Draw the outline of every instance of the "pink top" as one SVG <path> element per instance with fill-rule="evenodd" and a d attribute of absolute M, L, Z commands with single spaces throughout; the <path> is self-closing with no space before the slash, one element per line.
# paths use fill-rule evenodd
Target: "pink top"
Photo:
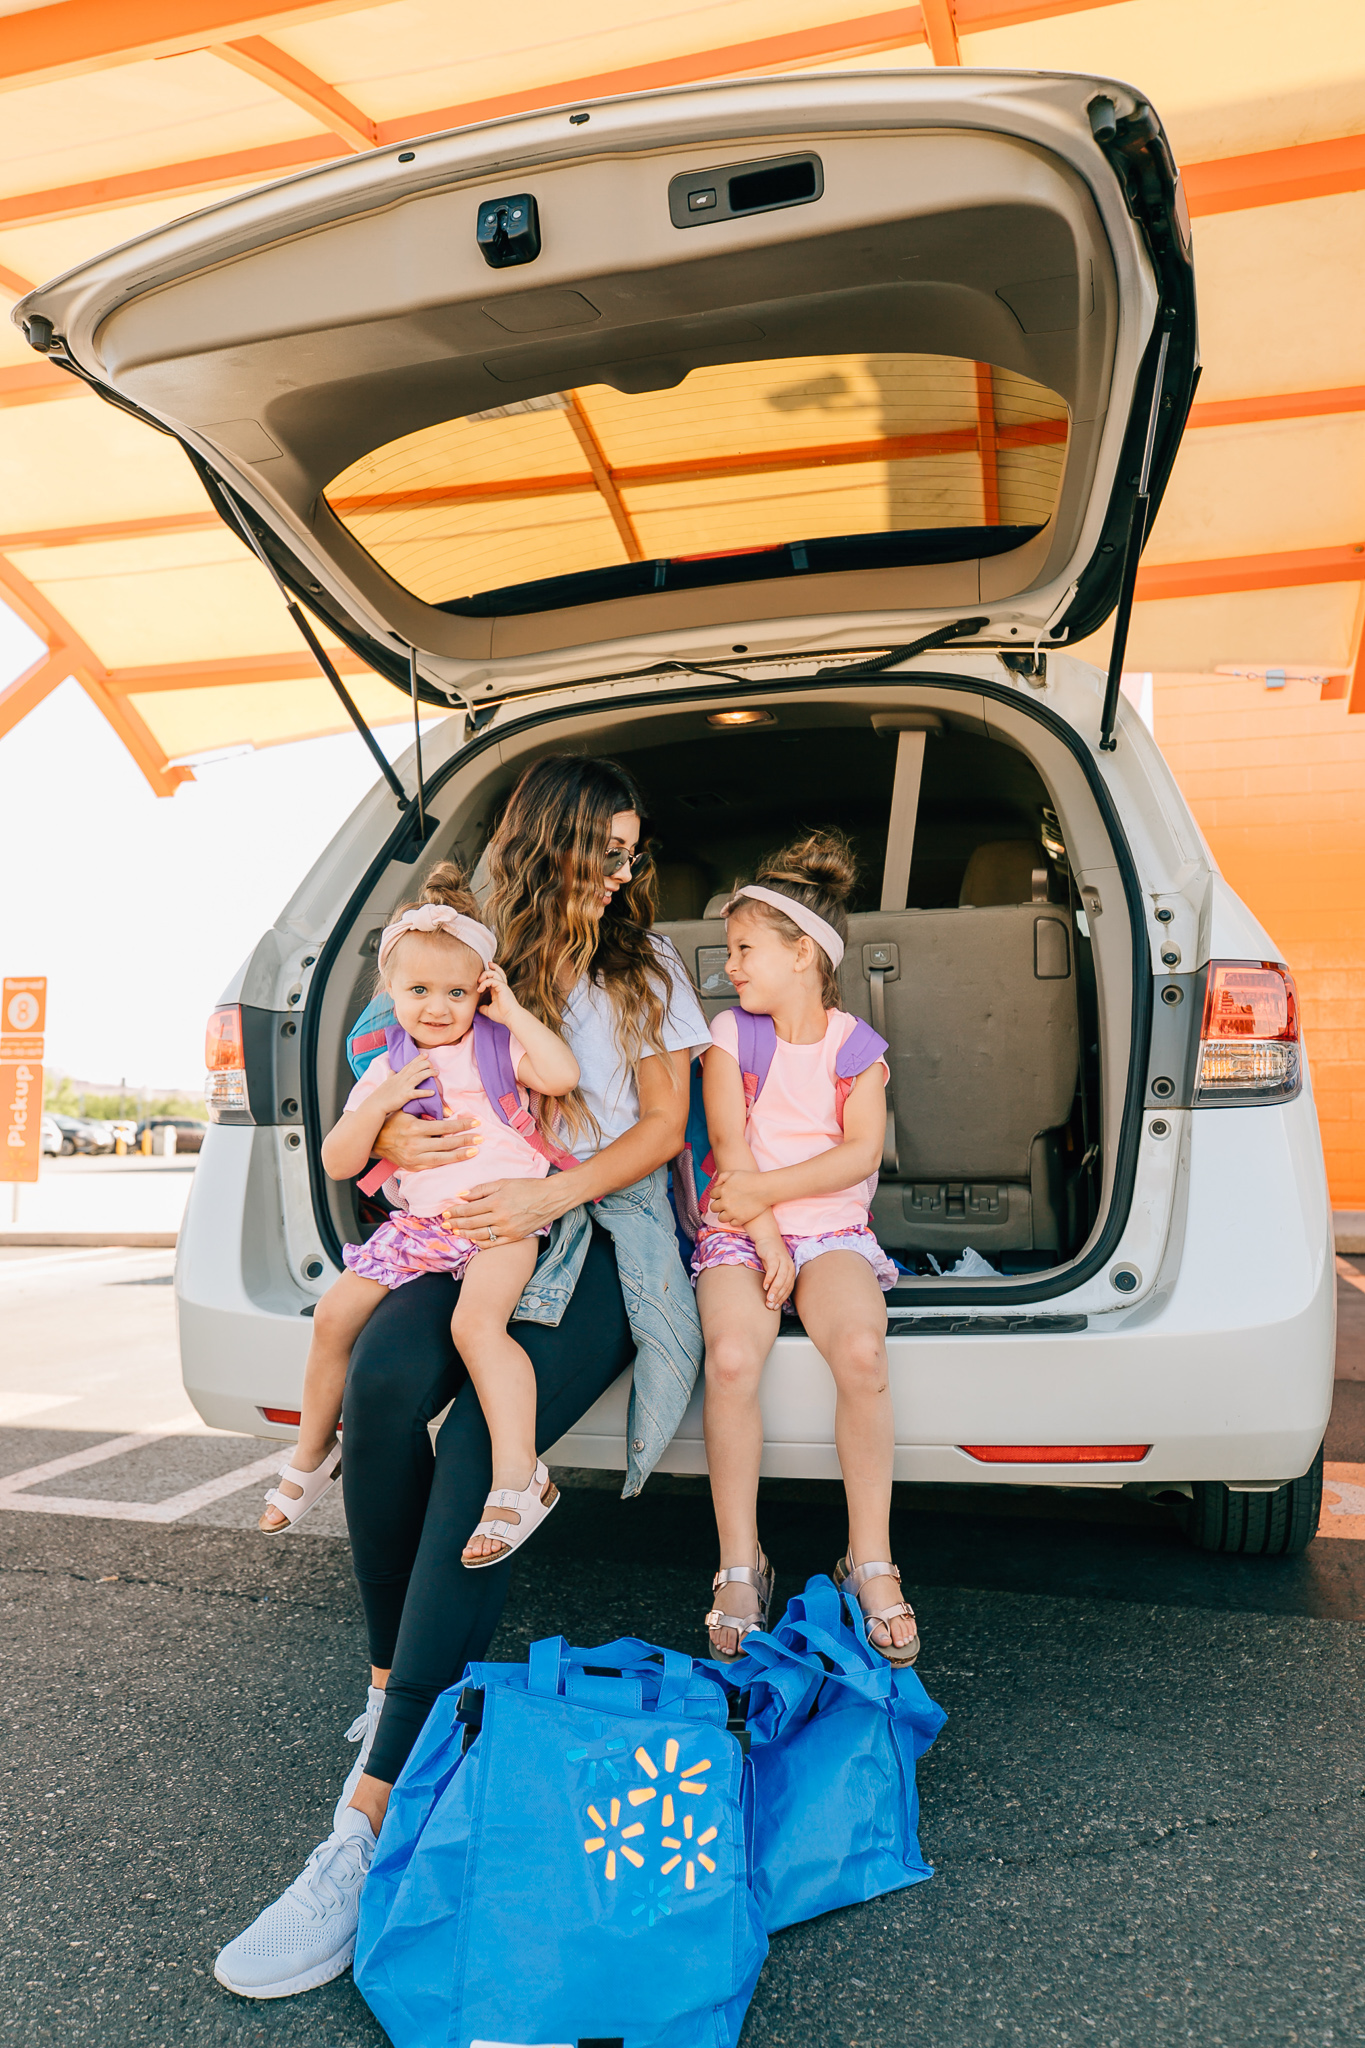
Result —
<path fill-rule="evenodd" d="M 846 1012 L 829 1010 L 824 1039 L 806 1045 L 777 1040 L 769 1072 L 747 1122 L 746 1138 L 758 1171 L 771 1171 L 801 1164 L 840 1144 L 844 1136 L 837 1113 L 835 1061 L 838 1051 L 857 1020 Z M 773 1207 L 778 1227 L 784 1236 L 812 1236 L 839 1229 L 867 1226 L 875 1176 L 846 1190 L 782 1202 Z M 711 1025 L 712 1044 L 738 1060 L 738 1028 L 732 1012 L 722 1012 Z M 887 1080 L 890 1076 L 884 1061 L 878 1063 Z"/>
<path fill-rule="evenodd" d="M 501 1119 L 479 1083 L 472 1030 L 458 1043 L 426 1049 L 440 1087 L 447 1119 L 470 1114 L 480 1119 L 481 1146 L 475 1158 L 428 1170 L 398 1170 L 395 1175 L 401 1204 L 413 1215 L 439 1215 L 444 1205 L 474 1186 L 502 1179 L 539 1179 L 549 1172 L 549 1161 Z M 380 1053 L 353 1087 L 344 1106 L 348 1112 L 357 1108 L 393 1073 L 386 1054 Z M 519 1080 L 526 1050 L 513 1034 L 509 1047 L 514 1072 Z M 392 1198 L 393 1180 L 385 1184 Z"/>

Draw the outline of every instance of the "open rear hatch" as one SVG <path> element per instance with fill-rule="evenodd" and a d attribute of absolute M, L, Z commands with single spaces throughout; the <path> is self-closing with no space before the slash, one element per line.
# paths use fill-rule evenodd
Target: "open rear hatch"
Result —
<path fill-rule="evenodd" d="M 1188 224 L 1161 124 L 1131 88 L 1087 76 L 952 71 L 780 77 L 631 98 L 505 120 L 336 164 L 215 207 L 113 251 L 29 296 L 16 311 L 34 345 L 182 442 L 226 518 L 243 515 L 288 588 L 355 649 L 406 690 L 413 653 L 423 696 L 471 704 L 687 652 L 688 658 L 896 645 L 947 624 L 966 645 L 1061 646 L 1091 634 L 1116 607 L 1172 462 L 1197 374 Z"/>

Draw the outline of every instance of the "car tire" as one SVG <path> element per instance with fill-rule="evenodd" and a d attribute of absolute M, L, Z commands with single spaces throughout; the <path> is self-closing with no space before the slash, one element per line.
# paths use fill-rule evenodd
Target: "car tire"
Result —
<path fill-rule="evenodd" d="M 75 1141 L 68 1136 L 64 1136 L 61 1144 L 59 1156 L 73 1156 L 76 1151 Z"/>
<path fill-rule="evenodd" d="M 1294 1555 L 1304 1550 L 1316 1534 L 1320 1515 L 1323 1478 L 1323 1452 L 1321 1447 L 1307 1473 L 1269 1493 L 1251 1494 L 1234 1492 L 1219 1482 L 1193 1482 L 1193 1497 L 1178 1513 L 1186 1538 L 1196 1548 L 1217 1553 L 1267 1557 Z"/>

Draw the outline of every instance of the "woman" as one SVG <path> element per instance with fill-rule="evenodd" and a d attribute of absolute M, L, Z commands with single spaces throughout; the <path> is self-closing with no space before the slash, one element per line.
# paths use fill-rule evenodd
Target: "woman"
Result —
<path fill-rule="evenodd" d="M 700 1362 L 700 1334 L 664 1191 L 664 1167 L 684 1142 L 691 1056 L 709 1042 L 709 1029 L 676 949 L 651 931 L 653 906 L 639 789 L 610 761 L 551 756 L 522 776 L 489 849 L 489 914 L 516 997 L 562 1033 L 581 1069 L 561 1140 L 581 1164 L 543 1180 L 494 1183 L 472 1191 L 461 1224 L 480 1243 L 506 1242 L 557 1225 L 517 1310 L 517 1333 L 537 1372 L 537 1447 L 542 1453 L 570 1428 L 634 1360 L 626 1494 L 636 1492 L 680 1419 Z M 254 1998 L 284 1997 L 329 1981 L 350 1965 L 362 1888 L 391 1789 L 436 1697 L 487 1650 L 507 1595 L 510 1565 L 464 1571 L 459 1553 L 485 1502 L 491 1474 L 488 1429 L 449 1336 L 457 1282 L 433 1273 L 388 1296 L 352 1352 L 344 1415 L 344 1488 L 355 1569 L 365 1610 L 372 1666 L 368 1703 L 353 1732 L 362 1745 L 335 1811 L 333 1830 L 286 1892 L 218 1956 L 214 1974 L 230 1989 Z M 419 1169 L 470 1156 L 468 1126 L 396 1116 L 381 1131 L 380 1152 L 397 1165 Z M 427 1424 L 454 1399 L 432 1454 Z"/>

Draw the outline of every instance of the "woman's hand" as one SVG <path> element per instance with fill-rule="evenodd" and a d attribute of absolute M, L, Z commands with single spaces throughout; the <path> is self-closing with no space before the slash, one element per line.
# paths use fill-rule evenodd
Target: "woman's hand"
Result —
<path fill-rule="evenodd" d="M 374 1149 L 382 1157 L 403 1170 L 419 1172 L 476 1158 L 481 1140 L 477 1119 L 467 1115 L 452 1119 L 427 1119 L 400 1112 L 386 1119 L 374 1142 Z"/>
<path fill-rule="evenodd" d="M 551 1189 L 553 1181 L 565 1179 L 560 1175 L 541 1180 L 507 1180 L 477 1186 L 454 1198 L 442 1212 L 453 1227 L 479 1244 L 510 1242 L 531 1235 L 562 1213 L 562 1204 L 557 1206 Z"/>
<path fill-rule="evenodd" d="M 726 1226 L 742 1230 L 770 1204 L 762 1186 L 763 1175 L 753 1171 L 735 1170 L 718 1173 L 708 1185 L 708 1211 Z"/>
<path fill-rule="evenodd" d="M 770 1311 L 777 1311 L 789 1299 L 794 1289 L 796 1278 L 796 1266 L 780 1234 L 774 1232 L 753 1237 L 756 1252 L 763 1263 L 763 1282 L 766 1305 Z"/>

